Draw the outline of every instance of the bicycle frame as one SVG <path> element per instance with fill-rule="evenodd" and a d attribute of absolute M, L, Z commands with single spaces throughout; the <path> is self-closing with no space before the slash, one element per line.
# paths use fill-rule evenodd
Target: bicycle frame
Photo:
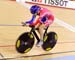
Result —
<path fill-rule="evenodd" d="M 31 31 L 29 32 L 32 33 L 33 33 L 37 40 L 37 44 L 40 40 L 40 39 L 37 34 L 35 30 L 38 30 L 38 28 L 32 27 Z M 45 36 L 47 34 L 48 26 L 45 30 L 44 35 Z"/>

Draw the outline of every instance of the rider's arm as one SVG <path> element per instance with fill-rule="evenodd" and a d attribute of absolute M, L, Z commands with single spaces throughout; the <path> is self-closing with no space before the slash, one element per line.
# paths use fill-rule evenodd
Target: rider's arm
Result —
<path fill-rule="evenodd" d="M 39 18 L 37 18 L 36 21 L 31 24 L 31 26 L 37 26 L 35 25 L 40 24 Z"/>
<path fill-rule="evenodd" d="M 36 17 L 37 16 L 33 15 L 31 20 L 24 23 L 31 25 L 34 21 Z"/>

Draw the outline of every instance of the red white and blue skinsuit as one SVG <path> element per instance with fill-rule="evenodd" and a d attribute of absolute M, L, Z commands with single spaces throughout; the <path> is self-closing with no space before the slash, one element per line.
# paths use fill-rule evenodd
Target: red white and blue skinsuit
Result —
<path fill-rule="evenodd" d="M 31 20 L 26 22 L 28 24 L 32 26 L 35 26 L 39 23 L 45 24 L 45 26 L 50 26 L 48 25 L 52 24 L 53 20 L 54 22 L 54 17 L 53 13 L 49 10 L 45 8 L 41 8 L 40 13 L 38 16 L 39 16 L 39 18 L 35 20 L 36 16 L 34 15 L 33 15 Z"/>

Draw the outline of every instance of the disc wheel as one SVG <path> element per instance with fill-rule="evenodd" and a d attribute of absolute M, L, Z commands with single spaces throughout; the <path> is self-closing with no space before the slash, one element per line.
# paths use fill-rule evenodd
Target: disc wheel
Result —
<path fill-rule="evenodd" d="M 21 34 L 19 38 L 17 39 L 16 44 L 16 50 L 20 53 L 25 53 L 29 52 L 32 48 L 34 44 L 34 37 L 32 33 L 26 32 L 22 34 Z"/>
<path fill-rule="evenodd" d="M 42 46 L 42 47 L 45 51 L 49 51 L 50 50 L 56 45 L 58 37 L 56 33 L 54 32 L 49 32 L 48 34 L 44 36 L 44 38 L 43 42 L 44 42 Z"/>

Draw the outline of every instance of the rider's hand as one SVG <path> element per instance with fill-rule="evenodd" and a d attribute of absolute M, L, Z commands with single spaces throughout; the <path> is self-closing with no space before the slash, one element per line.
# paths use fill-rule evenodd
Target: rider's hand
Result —
<path fill-rule="evenodd" d="M 22 24 L 22 26 L 28 26 L 30 25 L 25 22 L 21 22 Z"/>
<path fill-rule="evenodd" d="M 25 22 L 21 22 L 22 26 L 26 26 L 26 23 Z"/>

